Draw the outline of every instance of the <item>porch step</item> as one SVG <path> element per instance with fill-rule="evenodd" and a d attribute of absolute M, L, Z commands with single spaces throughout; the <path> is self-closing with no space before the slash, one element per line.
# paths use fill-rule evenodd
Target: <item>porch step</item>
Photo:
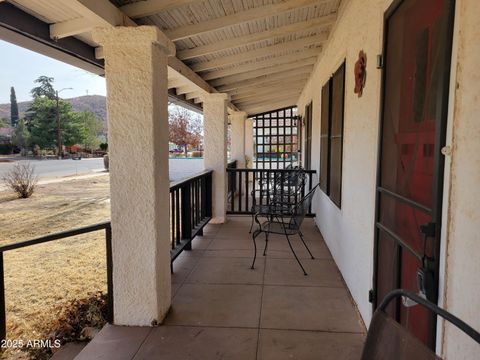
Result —
<path fill-rule="evenodd" d="M 51 360 L 71 360 L 75 358 L 83 349 L 88 343 L 86 342 L 75 342 L 71 343 L 68 343 L 61 347 L 60 350 L 55 353 L 51 358 Z"/>

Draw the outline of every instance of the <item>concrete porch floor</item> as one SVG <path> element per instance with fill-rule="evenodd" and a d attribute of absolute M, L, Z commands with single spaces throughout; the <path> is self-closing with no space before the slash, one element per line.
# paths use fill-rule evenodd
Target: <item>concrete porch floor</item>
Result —
<path fill-rule="evenodd" d="M 184 252 L 175 262 L 172 283 L 173 306 L 163 325 L 155 328 L 106 326 L 75 359 L 209 359 L 273 359 L 360 359 L 365 333 L 365 329 L 356 311 L 336 266 L 318 230 L 310 218 L 301 226 L 307 242 L 316 259 L 312 260 L 298 238 L 293 239 L 294 246 L 309 275 L 304 277 L 290 250 L 284 236 L 271 236 L 267 257 L 262 256 L 264 242 L 262 234 L 255 270 L 250 269 L 253 253 L 253 246 L 249 232 L 250 217 L 229 217 L 228 223 L 221 225 L 209 225 L 205 228 L 203 237 L 193 239 L 193 251 Z"/>

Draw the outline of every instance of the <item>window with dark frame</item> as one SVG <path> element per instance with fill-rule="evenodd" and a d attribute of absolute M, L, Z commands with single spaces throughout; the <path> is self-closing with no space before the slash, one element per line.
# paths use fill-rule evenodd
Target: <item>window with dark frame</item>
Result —
<path fill-rule="evenodd" d="M 328 195 L 333 202 L 339 207 L 341 207 L 342 173 L 343 138 L 344 118 L 345 84 L 345 61 L 322 88 L 321 98 L 322 102 L 321 107 L 320 146 L 321 151 L 320 158 L 320 187 L 324 193 Z"/>

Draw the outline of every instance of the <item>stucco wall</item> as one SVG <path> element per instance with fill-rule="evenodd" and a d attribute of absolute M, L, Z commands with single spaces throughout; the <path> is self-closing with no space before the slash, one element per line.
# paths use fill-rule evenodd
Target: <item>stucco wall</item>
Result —
<path fill-rule="evenodd" d="M 453 149 L 446 166 L 445 180 L 443 248 L 444 260 L 441 288 L 443 296 L 441 305 L 464 320 L 479 331 L 480 329 L 480 262 L 478 258 L 480 254 L 480 86 L 480 19 L 480 3 L 476 0 L 457 0 L 454 37 L 454 42 L 450 97 L 450 112 L 447 145 Z M 448 359 L 473 359 L 480 357 L 480 345 L 475 343 L 448 324 L 439 343 L 443 342 L 443 355 Z"/>
<path fill-rule="evenodd" d="M 323 192 L 318 191 L 314 204 L 317 215 L 316 221 L 335 260 L 367 325 L 371 317 L 371 305 L 368 301 L 368 290 L 372 288 L 374 223 L 380 99 L 381 89 L 381 71 L 376 68 L 376 56 L 382 52 L 383 27 L 383 15 L 393 0 L 348 0 L 343 0 L 338 21 L 307 85 L 298 102 L 299 112 L 303 113 L 305 105 L 313 99 L 313 122 L 312 167 L 319 172 L 319 147 L 321 87 L 346 58 L 346 80 L 342 195 L 342 208 L 338 209 Z M 449 117 L 448 122 L 447 145 L 452 147 L 452 155 L 446 157 L 444 203 L 442 225 L 442 256 L 440 274 L 440 304 L 476 328 L 480 330 L 480 262 L 477 258 L 480 253 L 480 80 L 480 22 L 478 18 L 480 3 L 476 0 L 457 0 L 453 50 Z M 439 326 L 438 351 L 448 359 L 469 359 L 478 357 L 480 347 L 449 326 L 444 329 L 440 321 Z M 365 50 L 368 59 L 366 88 L 361 99 L 354 94 L 353 69 L 359 50 Z"/>
<path fill-rule="evenodd" d="M 313 117 L 312 168 L 319 170 L 319 162 L 320 148 L 319 139 L 321 87 L 346 58 L 346 80 L 342 196 L 342 208 L 338 209 L 334 203 L 321 191 L 317 192 L 315 201 L 316 221 L 335 260 L 346 282 L 364 320 L 368 325 L 371 315 L 371 305 L 368 301 L 368 290 L 372 288 L 375 189 L 376 179 L 378 131 L 380 100 L 381 71 L 376 68 L 376 56 L 382 52 L 383 13 L 391 1 L 373 0 L 366 3 L 362 0 L 349 0 L 342 3 L 337 24 L 333 31 L 320 60 L 316 65 L 314 73 L 302 94 L 299 101 L 299 112 L 303 111 L 305 105 L 313 99 Z M 360 49 L 367 53 L 367 81 L 362 98 L 353 93 L 354 85 L 353 69 Z"/>

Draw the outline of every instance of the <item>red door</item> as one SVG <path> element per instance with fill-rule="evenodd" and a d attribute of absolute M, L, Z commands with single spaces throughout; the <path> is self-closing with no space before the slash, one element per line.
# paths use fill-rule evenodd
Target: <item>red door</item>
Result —
<path fill-rule="evenodd" d="M 452 31 L 453 0 L 404 0 L 395 2 L 387 14 L 385 23 L 384 68 L 384 77 L 378 185 L 377 194 L 375 305 L 379 303 L 389 291 L 398 288 L 421 293 L 432 301 L 437 302 L 438 266 L 442 179 L 443 175 L 443 158 L 440 152 L 444 144 Z M 435 319 L 425 310 L 417 306 L 404 307 L 398 303 L 391 306 L 389 313 L 425 343 L 433 347 L 435 336 Z"/>

